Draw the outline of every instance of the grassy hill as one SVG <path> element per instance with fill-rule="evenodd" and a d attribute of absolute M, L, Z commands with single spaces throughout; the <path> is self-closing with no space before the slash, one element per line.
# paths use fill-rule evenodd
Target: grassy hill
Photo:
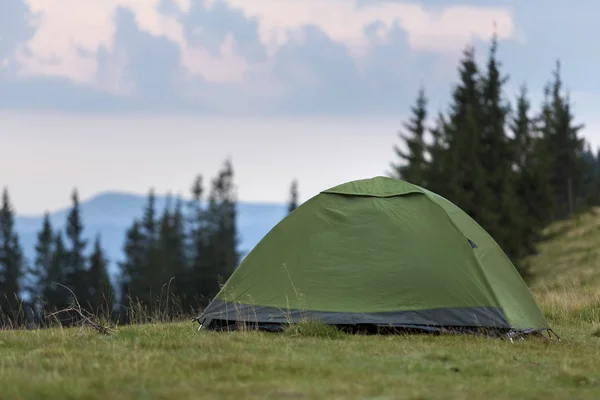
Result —
<path fill-rule="evenodd" d="M 600 254 L 600 213 L 582 215 L 569 221 L 558 223 L 547 229 L 548 239 L 540 247 L 540 254 L 530 258 L 532 271 L 538 277 L 530 284 L 553 328 L 562 338 L 561 342 L 532 338 L 513 342 L 469 336 L 374 336 L 346 335 L 315 325 L 304 325 L 279 335 L 248 332 L 226 333 L 196 332 L 196 325 L 189 322 L 139 325 L 118 328 L 115 334 L 106 337 L 86 329 L 57 329 L 42 331 L 0 332 L 0 399 L 30 398 L 61 399 L 67 398 L 112 399 L 210 399 L 215 398 L 334 399 L 596 399 L 600 398 Z"/>
<path fill-rule="evenodd" d="M 539 253 L 529 258 L 532 273 L 535 278 L 530 284 L 531 289 L 543 308 L 550 321 L 567 323 L 582 320 L 595 324 L 595 328 L 600 334 L 600 207 L 588 213 L 578 215 L 572 219 L 555 223 L 545 230 L 545 239 L 538 247 Z"/>
<path fill-rule="evenodd" d="M 544 231 L 546 238 L 538 247 L 539 253 L 528 260 L 531 264 L 532 272 L 536 278 L 532 283 L 531 287 L 535 290 L 554 289 L 569 287 L 595 291 L 600 289 L 600 207 L 591 212 L 579 215 L 571 219 L 553 224 Z"/>

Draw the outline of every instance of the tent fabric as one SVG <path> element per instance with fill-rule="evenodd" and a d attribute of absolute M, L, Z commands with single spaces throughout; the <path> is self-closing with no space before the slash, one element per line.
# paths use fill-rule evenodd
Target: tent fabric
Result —
<path fill-rule="evenodd" d="M 348 325 L 372 324 L 377 326 L 446 328 L 453 327 L 514 330 L 524 332 L 550 329 L 529 290 L 511 262 L 490 235 L 470 217 L 447 199 L 416 185 L 392 178 L 377 177 L 346 183 L 321 192 L 301 205 L 273 228 L 245 258 L 198 320 L 206 328 L 211 329 L 224 322 L 240 322 L 262 324 L 284 324 L 308 318 L 317 319 L 327 324 Z"/>
<path fill-rule="evenodd" d="M 306 319 L 325 321 L 329 324 L 338 325 L 354 325 L 358 324 L 397 327 L 410 326 L 410 327 L 438 325 L 448 327 L 474 327 L 480 325 L 486 327 L 493 327 L 497 329 L 507 329 L 511 328 L 500 309 L 495 307 L 450 308 L 423 310 L 411 310 L 391 312 L 365 312 L 361 313 L 302 310 L 293 309 L 283 310 L 279 308 L 241 304 L 234 304 L 216 299 L 211 303 L 211 313 L 219 315 L 219 319 L 240 321 L 246 323 L 250 326 L 256 322 L 267 322 L 273 324 L 286 324 L 291 321 L 299 321 Z"/>

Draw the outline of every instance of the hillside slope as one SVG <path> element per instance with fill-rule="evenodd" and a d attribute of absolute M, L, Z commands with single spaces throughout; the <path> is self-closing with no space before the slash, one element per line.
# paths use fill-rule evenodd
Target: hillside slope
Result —
<path fill-rule="evenodd" d="M 545 239 L 538 247 L 538 253 L 528 259 L 533 277 L 529 285 L 535 297 L 540 304 L 549 322 L 556 326 L 589 324 L 591 332 L 596 336 L 596 341 L 600 335 L 600 208 L 591 212 L 580 214 L 568 220 L 558 222 L 553 224 L 544 231 Z"/>
<path fill-rule="evenodd" d="M 528 259 L 534 278 L 530 285 L 533 290 L 538 292 L 547 290 L 582 289 L 588 291 L 600 291 L 600 208 L 578 215 L 568 220 L 557 222 L 546 229 L 544 233 L 545 239 L 538 247 L 538 254 Z"/>

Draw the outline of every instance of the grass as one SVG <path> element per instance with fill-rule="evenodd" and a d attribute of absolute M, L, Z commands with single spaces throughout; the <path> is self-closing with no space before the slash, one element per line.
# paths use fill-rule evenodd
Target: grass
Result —
<path fill-rule="evenodd" d="M 600 292 L 600 207 L 590 212 L 579 215 L 571 219 L 559 222 L 552 225 L 544 232 L 547 239 L 538 246 L 538 254 L 529 258 L 532 273 L 535 278 L 531 285 L 532 289 L 539 292 L 552 291 L 564 292 L 564 288 L 574 291 Z"/>
<path fill-rule="evenodd" d="M 236 398 L 321 399 L 596 399 L 600 398 L 600 250 L 600 218 L 590 214 L 580 218 L 554 225 L 547 232 L 551 239 L 540 246 L 540 253 L 530 259 L 533 271 L 539 278 L 530 285 L 553 329 L 563 338 L 560 342 L 534 338 L 514 342 L 469 336 L 395 335 L 349 335 L 313 322 L 292 326 L 282 334 L 247 332 L 220 333 L 196 331 L 197 325 L 190 323 L 150 323 L 119 327 L 114 335 L 100 335 L 90 329 L 74 328 L 0 332 L 0 399 L 77 399 L 221 399 Z"/>
<path fill-rule="evenodd" d="M 600 338 L 597 333 L 598 321 L 580 321 L 575 325 L 567 319 L 552 324 L 563 338 L 561 342 L 539 339 L 511 342 L 504 340 L 465 336 L 400 335 L 378 336 L 348 335 L 313 324 L 300 324 L 281 334 L 246 332 L 218 333 L 199 331 L 192 323 L 150 324 L 121 327 L 115 335 L 107 336 L 82 328 L 1 332 L 0 338 L 0 399 L 30 398 L 59 399 L 79 398 L 94 399 L 132 399 L 262 398 L 417 399 L 452 399 L 475 398 L 498 399 L 531 399 L 600 398 Z"/>

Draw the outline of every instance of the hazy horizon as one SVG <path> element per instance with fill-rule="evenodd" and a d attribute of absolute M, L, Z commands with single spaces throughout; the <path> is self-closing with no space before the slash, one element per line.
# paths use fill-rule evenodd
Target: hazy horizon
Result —
<path fill-rule="evenodd" d="M 158 194 L 187 195 L 196 173 L 203 174 L 206 186 L 226 159 L 232 159 L 239 200 L 254 202 L 286 202 L 292 179 L 298 179 L 301 198 L 305 200 L 320 191 L 345 181 L 385 174 L 393 157 L 393 148 L 399 123 L 390 118 L 386 120 L 348 118 L 344 119 L 324 118 L 230 118 L 179 116 L 83 116 L 43 114 L 36 116 L 0 115 L 0 120 L 10 131 L 20 133 L 10 138 L 15 149 L 0 161 L 0 170 L 6 171 L 0 182 L 9 188 L 12 201 L 18 214 L 37 214 L 69 205 L 72 188 L 77 187 L 82 200 L 109 190 L 146 195 L 152 186 Z"/>
<path fill-rule="evenodd" d="M 10 148 L 15 149 L 0 160 L 0 185 L 8 187 L 12 202 L 18 215 L 37 215 L 69 206 L 72 189 L 77 188 L 82 201 L 104 192 L 117 192 L 146 195 L 151 188 L 159 195 L 169 194 L 187 196 L 194 177 L 202 173 L 206 189 L 226 158 L 233 162 L 239 201 L 276 203 L 287 202 L 291 180 L 298 179 L 301 202 L 321 191 L 343 182 L 387 174 L 391 162 L 396 161 L 393 146 L 400 144 L 397 134 L 403 121 L 402 117 L 230 117 L 175 115 L 102 115 L 58 113 L 40 113 L 30 114 L 22 113 L 0 113 L 0 123 L 5 131 L 20 133 L 10 137 Z M 600 126 L 584 121 L 588 126 L 582 133 L 594 149 L 600 147 Z"/>

